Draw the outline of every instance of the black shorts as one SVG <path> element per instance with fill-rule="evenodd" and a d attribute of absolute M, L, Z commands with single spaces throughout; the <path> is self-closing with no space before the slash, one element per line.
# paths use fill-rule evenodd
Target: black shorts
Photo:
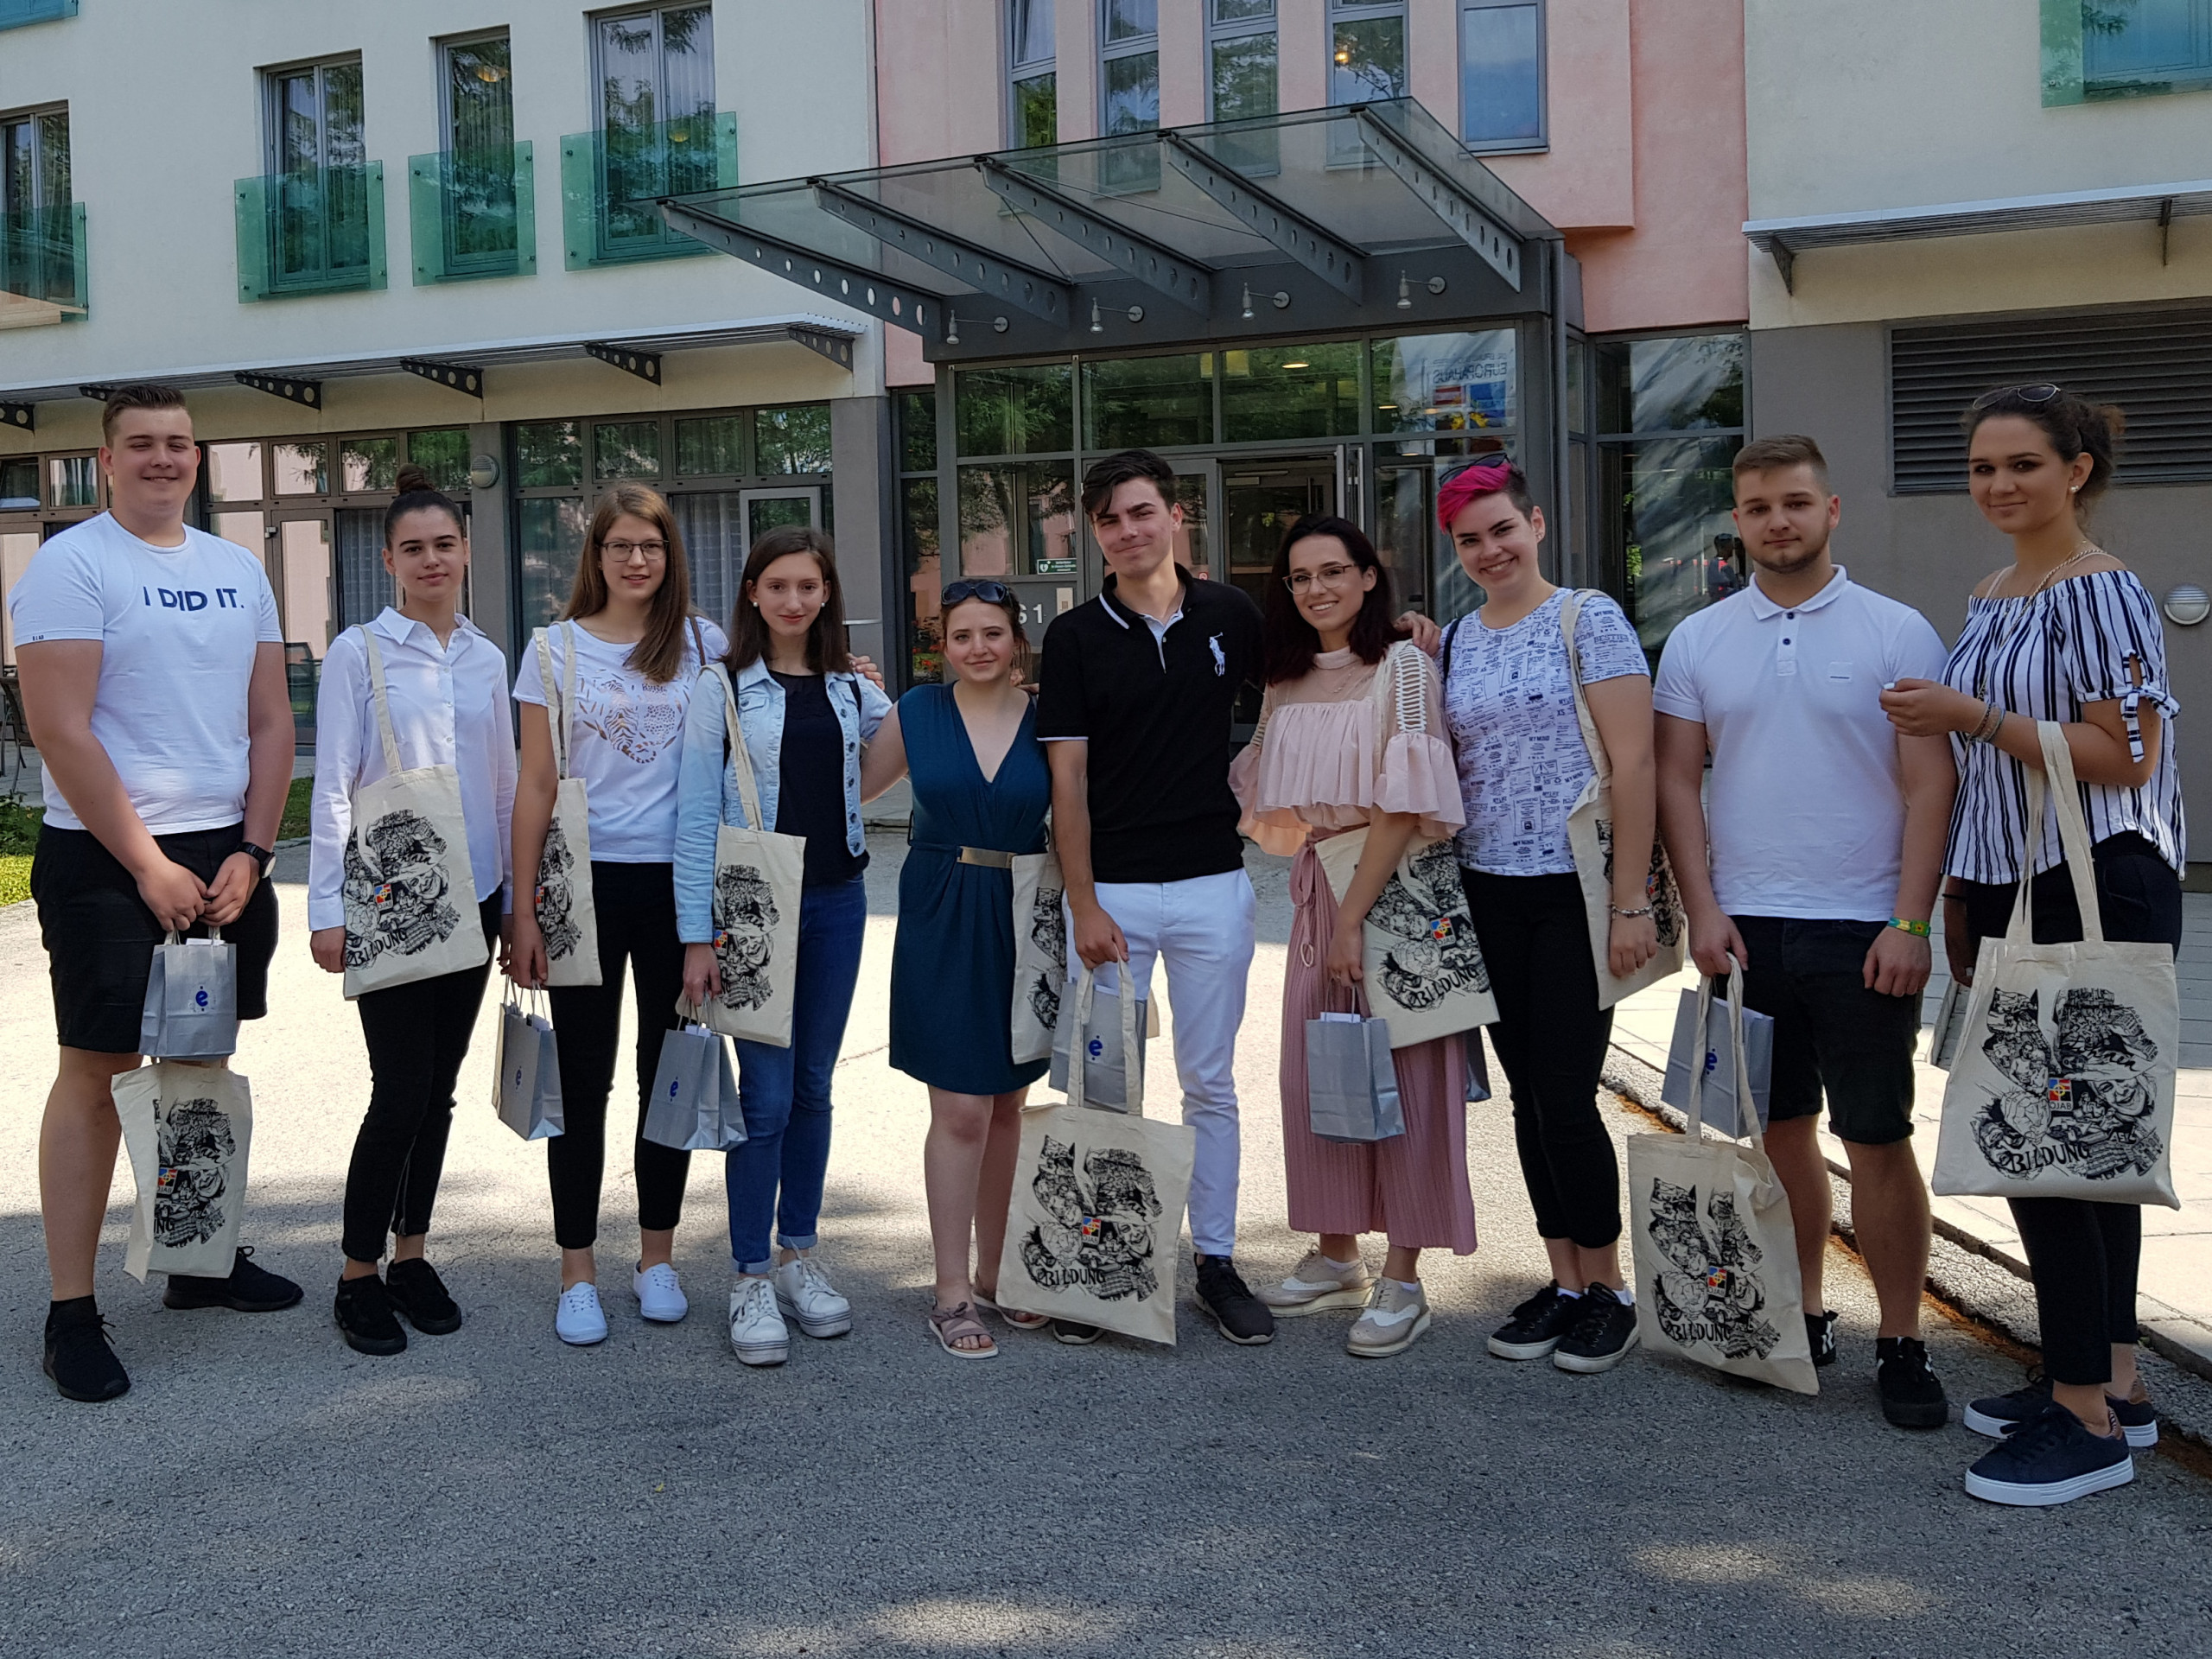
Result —
<path fill-rule="evenodd" d="M 137 1052 L 153 952 L 167 933 L 143 902 L 132 875 L 92 833 L 42 826 L 29 880 L 49 963 L 60 1046 L 113 1055 Z M 278 906 L 272 887 L 264 880 L 222 937 L 235 947 L 239 1016 L 250 1020 L 266 1015 L 269 967 L 278 939 Z M 156 836 L 156 842 L 170 859 L 207 883 L 245 839 L 243 823 L 222 829 Z M 204 924 L 191 931 L 205 938 Z"/>
<path fill-rule="evenodd" d="M 1826 1095 L 1832 1131 L 1846 1141 L 1873 1146 L 1897 1143 L 1910 1137 L 1921 998 L 1880 994 L 1866 986 L 1865 959 L 1886 923 L 1732 916 L 1751 958 L 1745 976 L 1745 1006 L 1775 1019 L 1770 1122 L 1818 1116 Z"/>

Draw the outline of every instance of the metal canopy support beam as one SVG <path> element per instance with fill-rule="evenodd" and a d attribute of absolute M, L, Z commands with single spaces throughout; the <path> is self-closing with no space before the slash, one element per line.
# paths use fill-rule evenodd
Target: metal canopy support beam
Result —
<path fill-rule="evenodd" d="M 397 365 L 402 370 L 440 385 L 481 398 L 484 394 L 484 370 L 481 366 L 442 363 L 411 358 L 400 358 Z"/>
<path fill-rule="evenodd" d="M 1365 143 L 1413 194 L 1516 290 L 1522 288 L 1520 239 L 1495 217 L 1483 203 L 1457 181 L 1435 168 L 1391 126 L 1363 105 L 1351 111 Z"/>
<path fill-rule="evenodd" d="M 293 402 L 314 408 L 322 408 L 321 382 L 316 379 L 249 372 L 239 372 L 234 376 L 238 384 Z"/>
<path fill-rule="evenodd" d="M 1059 276 L 1001 256 L 820 178 L 809 181 L 818 207 L 918 260 L 982 291 L 983 299 L 1001 301 L 1050 323 L 1068 327 L 1073 321 L 1077 301 L 1073 285 Z"/>
<path fill-rule="evenodd" d="M 934 337 L 955 301 L 918 289 L 893 283 L 880 276 L 825 257 L 805 247 L 703 214 L 676 200 L 664 200 L 659 204 L 664 220 L 675 229 L 785 279 L 812 287 L 826 297 L 927 338 Z"/>
<path fill-rule="evenodd" d="M 854 341 L 852 338 L 794 324 L 789 326 L 787 332 L 791 340 L 849 371 L 854 366 Z"/>
<path fill-rule="evenodd" d="M 612 345 L 601 341 L 586 341 L 583 348 L 588 355 L 656 385 L 661 385 L 661 355 L 656 353 Z"/>
<path fill-rule="evenodd" d="M 114 387 L 100 385 L 80 385 L 78 389 L 79 395 L 88 399 L 104 404 L 113 395 Z"/>
<path fill-rule="evenodd" d="M 1246 226 L 1357 304 L 1363 301 L 1363 254 L 1319 224 L 1251 183 L 1242 175 L 1223 165 L 1176 130 L 1162 130 L 1158 137 L 1169 162 L 1201 191 L 1243 221 Z"/>
<path fill-rule="evenodd" d="M 2169 264 L 2171 231 L 2176 205 L 2173 198 L 2168 197 L 2162 200 L 2157 220 L 2160 230 L 2160 249 L 2162 267 Z"/>
<path fill-rule="evenodd" d="M 1110 264 L 1168 299 L 1203 316 L 1210 314 L 1213 267 L 1128 229 L 1077 200 L 1040 183 L 994 157 L 982 155 L 975 162 L 988 188 L 1015 210 L 1039 220 L 1053 232 Z"/>
<path fill-rule="evenodd" d="M 26 431 L 35 429 L 35 407 L 32 404 L 0 401 L 0 424 Z"/>
<path fill-rule="evenodd" d="M 1768 250 L 1784 283 L 1786 291 L 1794 295 L 1795 251 L 1779 234 L 1768 237 Z"/>

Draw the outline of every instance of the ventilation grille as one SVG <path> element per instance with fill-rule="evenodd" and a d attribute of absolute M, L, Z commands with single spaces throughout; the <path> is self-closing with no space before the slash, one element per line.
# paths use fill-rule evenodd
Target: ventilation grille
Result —
<path fill-rule="evenodd" d="M 2212 310 L 2191 309 L 2091 315 L 2060 322 L 2010 323 L 1895 329 L 1891 342 L 1891 404 L 1893 490 L 1898 493 L 1964 492 L 1967 446 L 1959 417 L 1973 399 L 1993 387 L 2054 381 L 2090 397 L 2120 405 L 2128 421 L 2114 481 L 2136 484 L 2212 480 Z"/>

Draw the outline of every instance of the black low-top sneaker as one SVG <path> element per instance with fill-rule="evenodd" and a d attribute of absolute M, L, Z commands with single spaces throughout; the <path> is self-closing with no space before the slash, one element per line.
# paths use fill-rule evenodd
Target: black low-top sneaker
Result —
<path fill-rule="evenodd" d="M 1580 1298 L 1564 1295 L 1554 1280 L 1513 1309 L 1508 1321 L 1488 1338 L 1487 1349 L 1492 1356 L 1512 1361 L 1529 1361 L 1550 1356 L 1580 1317 Z"/>
<path fill-rule="evenodd" d="M 1948 1400 L 1942 1384 L 1933 1370 L 1924 1343 L 1916 1338 L 1878 1338 L 1876 1344 L 1878 1390 L 1885 1419 L 1893 1426 L 1915 1429 L 1942 1427 L 1948 1421 Z"/>
<path fill-rule="evenodd" d="M 112 1347 L 106 1322 L 98 1313 L 92 1296 L 50 1305 L 44 1333 L 42 1368 L 63 1397 L 77 1402 L 99 1402 L 118 1398 L 130 1387 L 128 1374 Z"/>
<path fill-rule="evenodd" d="M 1253 1294 L 1236 1272 L 1230 1258 L 1198 1255 L 1196 1259 L 1197 1294 L 1201 1306 L 1216 1322 L 1224 1338 L 1245 1346 L 1271 1343 L 1276 1334 L 1274 1313 Z"/>
<path fill-rule="evenodd" d="M 432 1265 L 421 1257 L 392 1262 L 385 1272 L 384 1283 L 392 1306 L 420 1333 L 435 1335 L 449 1334 L 460 1329 L 463 1316 Z"/>
<path fill-rule="evenodd" d="M 2109 1438 L 2093 1433 L 2065 1407 L 2053 1403 L 2020 1425 L 1970 1468 L 1964 1480 L 1968 1494 L 1992 1503 L 2040 1508 L 2059 1504 L 2133 1481 L 2134 1471 L 2130 1447 L 2116 1425 Z"/>
<path fill-rule="evenodd" d="M 1070 1345 L 1089 1345 L 1098 1341 L 1103 1334 L 1102 1327 L 1061 1319 L 1053 1319 L 1052 1324 L 1053 1334 L 1057 1341 Z"/>
<path fill-rule="evenodd" d="M 1553 1363 L 1560 1370 L 1583 1374 L 1599 1373 L 1614 1367 L 1639 1342 L 1634 1305 L 1623 1302 L 1609 1287 L 1592 1282 L 1574 1303 L 1579 1317 L 1552 1352 Z"/>
<path fill-rule="evenodd" d="M 2026 1385 L 2008 1394 L 1974 1399 L 1965 1410 L 1962 1420 L 1966 1427 L 1991 1438 L 2003 1439 L 2050 1405 L 2054 1397 L 2050 1381 L 2039 1366 L 2030 1370 Z M 2149 1401 L 2122 1400 L 2107 1395 L 2105 1401 L 2132 1449 L 2148 1449 L 2157 1446 L 2159 1436 L 2155 1408 Z"/>
<path fill-rule="evenodd" d="M 304 1293 L 299 1284 L 265 1270 L 252 1262 L 252 1247 L 239 1247 L 230 1275 L 221 1278 L 169 1274 L 162 1304 L 170 1309 L 193 1309 L 218 1306 L 244 1313 L 277 1312 L 300 1303 Z"/>
<path fill-rule="evenodd" d="M 334 1302 L 334 1315 L 346 1343 L 358 1352 L 378 1357 L 395 1356 L 405 1351 L 407 1340 L 383 1281 L 375 1275 L 340 1280 Z"/>
<path fill-rule="evenodd" d="M 1834 1328 L 1838 1315 L 1833 1309 L 1818 1314 L 1803 1315 L 1813 1363 L 1817 1368 L 1834 1364 L 1837 1357 Z"/>

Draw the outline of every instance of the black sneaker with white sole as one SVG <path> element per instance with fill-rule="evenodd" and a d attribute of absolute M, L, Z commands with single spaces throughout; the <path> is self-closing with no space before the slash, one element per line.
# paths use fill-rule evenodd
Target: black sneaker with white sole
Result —
<path fill-rule="evenodd" d="M 2028 1507 L 2049 1507 L 2131 1482 L 2134 1472 L 2131 1451 L 2124 1435 L 2116 1430 L 2107 1437 L 2093 1433 L 2065 1407 L 2053 1403 L 2020 1424 L 1968 1470 L 1964 1481 L 1968 1494 L 1992 1503 Z"/>
<path fill-rule="evenodd" d="M 1230 1256 L 1196 1256 L 1197 1295 L 1200 1306 L 1214 1319 L 1225 1338 L 1244 1346 L 1270 1344 L 1275 1336 L 1274 1313 L 1252 1293 L 1236 1272 Z"/>
<path fill-rule="evenodd" d="M 185 1310 L 218 1306 L 245 1313 L 264 1313 L 284 1310 L 300 1302 L 304 1295 L 300 1285 L 262 1268 L 252 1261 L 253 1248 L 242 1246 L 237 1249 L 231 1273 L 225 1277 L 168 1275 L 162 1302 L 167 1308 Z"/>
<path fill-rule="evenodd" d="M 1613 1290 L 1605 1285 L 1594 1283 L 1587 1287 L 1576 1304 L 1580 1315 L 1552 1353 L 1553 1363 L 1560 1370 L 1592 1375 L 1611 1369 L 1638 1343 L 1637 1317 L 1633 1305 L 1623 1302 Z"/>
<path fill-rule="evenodd" d="M 1876 1344 L 1878 1390 L 1885 1419 L 1893 1426 L 1915 1429 L 1942 1427 L 1948 1421 L 1948 1400 L 1941 1382 L 1934 1372 L 1923 1342 L 1916 1338 L 1878 1338 Z"/>
<path fill-rule="evenodd" d="M 2025 1385 L 2007 1394 L 1975 1399 L 1967 1407 L 1961 1420 L 1967 1429 L 1993 1439 L 2004 1439 L 2053 1403 L 2052 1382 L 2038 1366 L 2030 1370 Z M 2155 1408 L 2150 1402 L 2122 1400 L 2107 1395 L 2105 1401 L 2132 1449 L 2149 1449 L 2158 1446 L 2159 1434 Z"/>
<path fill-rule="evenodd" d="M 1565 1295 L 1554 1280 L 1513 1309 L 1508 1321 L 1489 1337 L 1486 1348 L 1492 1356 L 1516 1362 L 1535 1360 L 1551 1355 L 1580 1317 L 1580 1298 Z"/>
<path fill-rule="evenodd" d="M 128 1374 L 113 1349 L 105 1320 L 99 1314 L 93 1297 L 87 1296 L 50 1304 L 44 1332 L 42 1369 L 65 1398 L 85 1402 L 101 1402 L 121 1396 L 130 1386 Z"/>
<path fill-rule="evenodd" d="M 1089 1345 L 1098 1341 L 1103 1334 L 1102 1327 L 1061 1319 L 1055 1319 L 1052 1322 L 1053 1334 L 1057 1341 L 1070 1345 Z"/>
<path fill-rule="evenodd" d="M 1812 1361 L 1817 1368 L 1834 1364 L 1837 1357 L 1834 1328 L 1838 1315 L 1831 1310 L 1817 1314 L 1804 1314 L 1804 1318 Z"/>

